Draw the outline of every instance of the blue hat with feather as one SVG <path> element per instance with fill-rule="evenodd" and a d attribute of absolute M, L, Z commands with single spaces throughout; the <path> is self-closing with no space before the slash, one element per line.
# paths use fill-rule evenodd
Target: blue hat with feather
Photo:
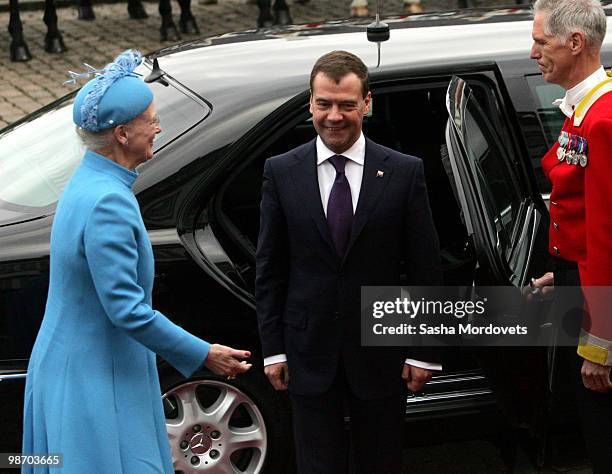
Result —
<path fill-rule="evenodd" d="M 118 56 L 101 71 L 95 71 L 96 76 L 84 85 L 77 94 L 73 107 L 73 121 L 81 128 L 88 131 L 95 132 L 128 123 L 146 110 L 153 100 L 153 95 L 148 85 L 133 71 L 143 61 L 140 52 L 133 50 L 127 50 Z"/>

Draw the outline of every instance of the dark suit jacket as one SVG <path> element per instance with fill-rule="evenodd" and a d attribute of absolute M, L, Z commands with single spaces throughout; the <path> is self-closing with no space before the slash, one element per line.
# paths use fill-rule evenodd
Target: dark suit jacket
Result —
<path fill-rule="evenodd" d="M 344 258 L 339 258 L 334 249 L 320 197 L 317 173 L 315 140 L 266 161 L 263 176 L 260 231 L 257 250 L 256 289 L 257 314 L 264 358 L 286 352 L 290 376 L 290 390 L 301 395 L 318 395 L 329 389 L 341 358 L 351 390 L 363 399 L 373 399 L 391 395 L 402 390 L 401 370 L 406 356 L 432 361 L 437 358 L 416 348 L 373 348 L 360 346 L 360 293 L 362 285 L 438 284 L 440 280 L 439 267 L 439 248 L 428 202 L 422 160 L 399 153 L 366 139 L 366 150 L 362 184 L 348 248 Z M 402 281 L 401 274 L 408 276 Z"/>

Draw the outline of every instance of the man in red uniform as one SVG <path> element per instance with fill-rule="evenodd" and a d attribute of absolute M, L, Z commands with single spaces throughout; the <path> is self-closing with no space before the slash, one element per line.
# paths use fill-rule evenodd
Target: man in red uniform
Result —
<path fill-rule="evenodd" d="M 555 261 L 554 281 L 556 285 L 582 285 L 586 302 L 578 351 L 581 360 L 581 380 L 578 397 L 585 438 L 595 473 L 612 472 L 612 382 L 609 375 L 612 362 L 612 301 L 603 293 L 612 293 L 603 287 L 612 287 L 612 154 L 612 80 L 601 66 L 600 50 L 606 31 L 606 17 L 599 0 L 537 0 L 534 5 L 533 42 L 531 58 L 536 60 L 545 80 L 562 86 L 567 94 L 558 104 L 566 119 L 557 143 L 543 158 L 542 166 L 553 187 L 550 199 L 550 237 L 549 250 Z M 534 281 L 536 286 L 552 285 L 554 275 L 550 273 Z"/>

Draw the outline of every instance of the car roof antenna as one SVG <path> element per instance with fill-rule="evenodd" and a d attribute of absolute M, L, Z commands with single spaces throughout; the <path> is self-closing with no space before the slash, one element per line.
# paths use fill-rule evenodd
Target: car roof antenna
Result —
<path fill-rule="evenodd" d="M 381 66 L 380 65 L 381 59 L 381 43 L 388 40 L 390 37 L 390 29 L 388 24 L 380 21 L 379 3 L 383 3 L 377 0 L 376 5 L 376 21 L 367 26 L 367 35 L 368 41 L 377 43 L 378 57 L 377 67 Z"/>
<path fill-rule="evenodd" d="M 158 82 L 165 86 L 169 86 L 168 82 L 163 77 L 165 74 L 159 66 L 158 60 L 156 57 L 153 61 L 153 67 L 152 72 L 143 80 L 147 83 Z"/>

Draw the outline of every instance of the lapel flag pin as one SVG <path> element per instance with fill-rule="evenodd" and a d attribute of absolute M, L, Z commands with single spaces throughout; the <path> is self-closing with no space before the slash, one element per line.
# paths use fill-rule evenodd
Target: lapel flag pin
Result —
<path fill-rule="evenodd" d="M 376 176 L 376 177 L 380 178 L 384 176 L 384 171 L 378 170 Z"/>

